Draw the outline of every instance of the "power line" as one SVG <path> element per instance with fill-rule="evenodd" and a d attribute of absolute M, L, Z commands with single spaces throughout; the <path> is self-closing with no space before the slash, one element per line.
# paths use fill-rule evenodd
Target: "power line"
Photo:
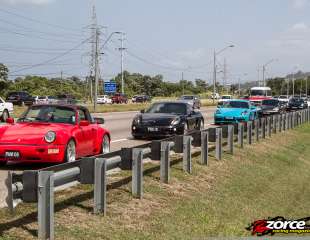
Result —
<path fill-rule="evenodd" d="M 37 64 L 35 64 L 29 67 L 22 68 L 18 70 L 13 71 L 12 73 L 22 72 L 20 71 L 22 71 L 31 69 L 37 67 L 45 65 L 58 59 L 59 58 L 60 58 L 70 53 L 81 46 L 82 45 L 86 43 L 86 42 L 90 40 L 88 39 L 84 40 L 84 41 L 80 43 L 76 46 L 63 53 L 56 56 L 52 58 Z"/>
<path fill-rule="evenodd" d="M 80 40 L 81 35 L 80 34 L 66 33 L 65 34 L 61 33 L 53 33 L 49 32 L 41 31 L 18 24 L 2 19 L 0 19 L 0 22 L 2 22 L 21 29 L 24 31 L 28 29 L 28 32 L 33 32 L 46 35 L 57 37 L 65 38 L 65 36 L 69 36 L 72 37 L 72 36 L 76 37 L 78 36 Z"/>
<path fill-rule="evenodd" d="M 59 25 L 46 22 L 29 17 L 13 12 L 2 8 L 0 8 L 0 11 L 10 15 L 12 15 L 19 18 L 36 23 L 46 25 L 55 28 L 76 32 L 81 30 L 66 27 Z"/>

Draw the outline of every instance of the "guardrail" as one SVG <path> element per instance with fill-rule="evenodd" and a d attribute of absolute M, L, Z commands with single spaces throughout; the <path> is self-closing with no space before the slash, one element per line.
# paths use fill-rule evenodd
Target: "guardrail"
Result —
<path fill-rule="evenodd" d="M 55 188 L 61 186 L 77 181 L 81 184 L 94 184 L 94 203 L 93 210 L 95 214 L 101 213 L 105 215 L 107 211 L 107 171 L 117 168 L 132 171 L 132 180 L 131 191 L 134 198 L 143 199 L 143 165 L 144 159 L 148 157 L 156 161 L 160 161 L 160 182 L 168 184 L 170 179 L 170 171 L 171 163 L 170 158 L 172 149 L 175 153 L 182 153 L 183 171 L 192 174 L 192 147 L 200 147 L 201 157 L 199 163 L 208 166 L 209 154 L 214 151 L 214 158 L 220 161 L 222 159 L 223 147 L 227 147 L 227 152 L 233 155 L 234 151 L 235 143 L 241 148 L 243 148 L 245 138 L 248 144 L 252 144 L 254 139 L 257 142 L 278 132 L 286 131 L 306 122 L 310 122 L 310 109 L 300 110 L 301 111 L 282 113 L 284 114 L 274 115 L 245 123 L 241 123 L 230 125 L 216 126 L 199 131 L 195 131 L 188 135 L 182 136 L 177 136 L 162 140 L 158 140 L 132 148 L 124 148 L 118 151 L 93 157 L 85 158 L 75 162 L 62 164 L 55 166 L 35 171 L 25 171 L 21 174 L 17 174 L 9 172 L 6 180 L 6 184 L 8 191 L 7 204 L 13 213 L 14 208 L 19 202 L 32 203 L 38 203 L 38 237 L 41 239 L 54 239 L 54 196 Z"/>

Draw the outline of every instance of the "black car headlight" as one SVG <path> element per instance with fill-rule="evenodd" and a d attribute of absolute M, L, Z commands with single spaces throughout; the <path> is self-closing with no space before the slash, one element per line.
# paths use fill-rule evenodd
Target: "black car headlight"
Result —
<path fill-rule="evenodd" d="M 133 121 L 134 126 L 135 125 L 139 125 L 141 123 L 141 119 L 140 116 L 136 116 Z"/>
<path fill-rule="evenodd" d="M 181 121 L 181 119 L 180 118 L 176 118 L 171 121 L 171 125 L 178 125 Z"/>
<path fill-rule="evenodd" d="M 56 137 L 56 133 L 54 131 L 50 131 L 46 133 L 44 137 L 44 138 L 47 143 L 51 143 L 55 141 Z"/>

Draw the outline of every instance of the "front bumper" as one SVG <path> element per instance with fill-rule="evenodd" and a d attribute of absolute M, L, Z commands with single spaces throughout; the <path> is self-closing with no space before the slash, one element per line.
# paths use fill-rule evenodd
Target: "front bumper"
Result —
<path fill-rule="evenodd" d="M 247 121 L 247 117 L 229 117 L 219 116 L 215 116 L 214 119 L 215 124 L 223 124 L 236 123 L 240 122 Z"/>
<path fill-rule="evenodd" d="M 60 163 L 64 161 L 64 157 L 66 145 L 30 145 L 0 144 L 0 162 L 5 162 L 9 161 L 16 162 L 25 162 L 48 163 Z M 19 152 L 20 157 L 16 158 L 6 158 L 5 155 L 6 152 Z"/>
<path fill-rule="evenodd" d="M 160 138 L 183 134 L 184 128 L 184 126 L 183 125 L 171 126 L 146 126 L 132 125 L 132 129 L 131 127 L 132 132 L 132 136 L 136 137 L 145 138 Z"/>

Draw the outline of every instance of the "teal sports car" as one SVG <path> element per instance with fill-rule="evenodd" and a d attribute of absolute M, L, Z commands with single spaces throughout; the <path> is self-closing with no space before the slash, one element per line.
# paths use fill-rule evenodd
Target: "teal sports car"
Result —
<path fill-rule="evenodd" d="M 230 101 L 226 101 L 221 105 L 219 105 L 214 115 L 214 120 L 215 124 L 225 124 L 232 123 L 245 122 L 257 119 L 258 117 L 258 112 L 256 106 L 252 105 L 253 104 L 249 101 L 245 100 L 228 100 Z"/>

